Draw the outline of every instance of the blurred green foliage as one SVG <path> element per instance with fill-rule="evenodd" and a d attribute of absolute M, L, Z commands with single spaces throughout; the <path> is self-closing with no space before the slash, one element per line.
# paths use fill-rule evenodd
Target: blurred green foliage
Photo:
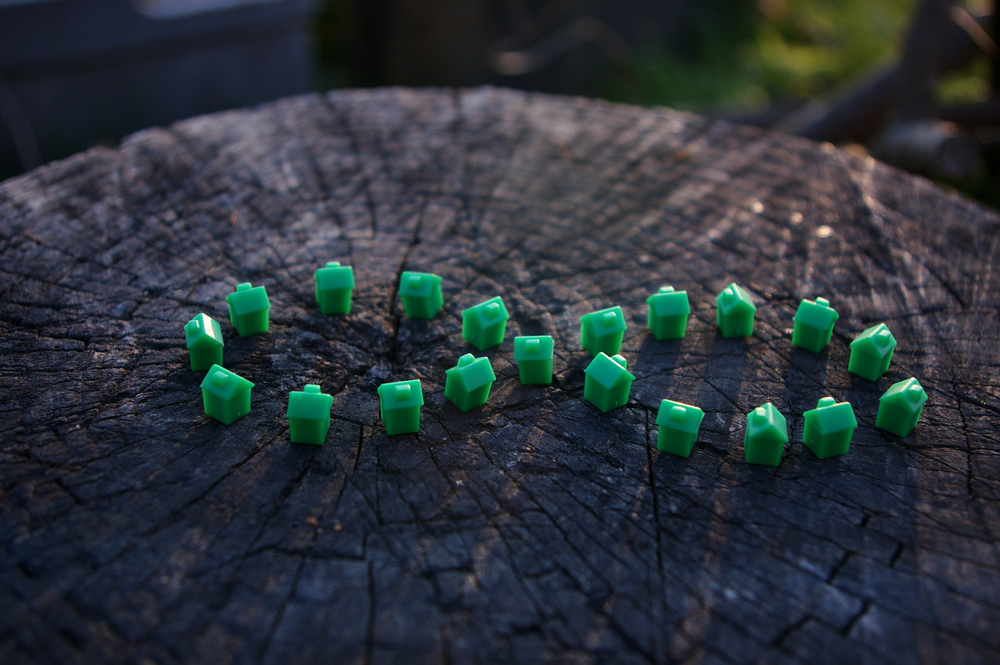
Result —
<path fill-rule="evenodd" d="M 345 0 L 323 0 L 318 3 L 318 10 L 312 25 L 311 33 L 316 61 L 316 88 L 320 90 L 356 86 L 362 83 L 350 64 L 351 57 L 352 39 L 357 29 L 358 21 L 355 3 Z"/>
<path fill-rule="evenodd" d="M 988 58 L 984 54 L 972 60 L 967 66 L 944 75 L 939 82 L 938 87 L 939 100 L 943 105 L 969 103 L 985 101 L 991 94 L 990 86 L 991 64 Z"/>
<path fill-rule="evenodd" d="M 762 108 L 777 101 L 812 97 L 898 56 L 916 0 L 759 0 L 740 9 L 737 3 L 707 0 L 699 4 L 701 15 L 691 22 L 688 43 L 673 51 L 656 46 L 638 50 L 627 70 L 607 76 L 602 92 L 611 99 L 642 104 L 659 104 L 685 108 Z"/>
<path fill-rule="evenodd" d="M 610 65 L 591 92 L 616 101 L 699 110 L 761 110 L 775 103 L 804 100 L 820 95 L 898 57 L 918 0 L 700 0 L 688 6 L 678 44 L 638 46 L 624 63 Z M 363 0 L 320 0 L 312 31 L 317 63 L 317 89 L 325 89 L 396 82 L 377 80 L 360 48 Z M 984 55 L 960 71 L 948 73 L 939 83 L 939 99 L 944 104 L 982 101 L 989 96 L 990 64 Z M 975 16 L 991 11 L 992 0 L 964 0 L 963 4 Z"/>
<path fill-rule="evenodd" d="M 738 109 L 761 110 L 772 104 L 815 97 L 898 57 L 918 0 L 698 0 L 688 5 L 677 43 L 648 45 L 633 49 L 631 57 L 607 69 L 590 92 L 616 101 L 702 110 Z M 366 44 L 362 35 L 365 0 L 320 0 L 312 31 L 316 56 L 318 89 L 397 83 L 381 79 L 363 46 L 393 50 L 389 29 L 385 44 Z M 943 77 L 939 89 L 941 103 L 977 102 L 989 96 L 989 63 L 983 56 L 968 67 Z M 964 4 L 974 16 L 990 11 L 993 0 L 964 0 Z M 382 22 L 390 22 L 392 2 L 387 2 Z"/>

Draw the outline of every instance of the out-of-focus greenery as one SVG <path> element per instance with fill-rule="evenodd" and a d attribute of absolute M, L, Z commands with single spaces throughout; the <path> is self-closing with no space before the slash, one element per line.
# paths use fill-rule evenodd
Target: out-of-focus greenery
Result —
<path fill-rule="evenodd" d="M 609 67 L 591 92 L 617 101 L 703 110 L 736 109 L 759 110 L 775 103 L 813 98 L 898 57 L 919 0 L 697 0 L 688 6 L 678 42 L 670 45 L 650 45 L 636 48 L 627 63 Z M 312 31 L 317 61 L 317 89 L 376 84 L 358 48 L 362 0 L 320 0 Z M 990 64 L 983 56 L 962 70 L 945 75 L 938 86 L 941 103 L 965 103 L 984 100 L 989 96 Z M 963 0 L 972 15 L 988 13 L 994 0 Z"/>
<path fill-rule="evenodd" d="M 898 56 L 917 0 L 759 0 L 736 12 L 732 1 L 704 0 L 700 5 L 702 15 L 690 23 L 690 37 L 683 53 L 654 46 L 636 52 L 629 71 L 615 73 L 607 78 L 603 93 L 614 99 L 643 104 L 658 104 L 690 108 L 762 108 L 775 101 L 810 98 Z M 970 86 L 969 80 L 955 87 Z"/>
<path fill-rule="evenodd" d="M 318 3 L 318 10 L 312 25 L 312 37 L 316 61 L 316 88 L 322 90 L 357 85 L 361 82 L 357 73 L 351 71 L 349 63 L 352 33 L 357 30 L 357 20 L 355 3 L 344 0 L 323 0 Z"/>
<path fill-rule="evenodd" d="M 971 63 L 962 69 L 947 74 L 939 81 L 938 90 L 939 101 L 943 104 L 958 104 L 985 101 L 991 95 L 990 84 L 991 67 L 990 61 L 982 55 L 973 59 Z"/>

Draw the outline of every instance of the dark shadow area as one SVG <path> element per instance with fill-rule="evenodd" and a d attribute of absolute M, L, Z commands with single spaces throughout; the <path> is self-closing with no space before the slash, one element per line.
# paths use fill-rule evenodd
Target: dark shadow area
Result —
<path fill-rule="evenodd" d="M 195 115 L 255 104 L 306 91 L 313 87 L 313 59 L 308 37 L 314 2 L 308 0 L 50 0 L 0 1 L 0 179 L 96 145 L 112 145 L 131 132 Z"/>

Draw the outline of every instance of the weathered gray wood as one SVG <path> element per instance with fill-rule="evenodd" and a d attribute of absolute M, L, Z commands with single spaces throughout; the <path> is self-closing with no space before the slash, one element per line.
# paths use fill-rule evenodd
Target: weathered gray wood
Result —
<path fill-rule="evenodd" d="M 0 184 L 0 392 L 0 662 L 16 663 L 569 662 L 979 663 L 1000 655 L 998 368 L 998 217 L 919 178 L 806 141 L 668 111 L 490 89 L 457 92 L 392 89 L 301 97 L 139 133 L 115 150 L 97 149 Z M 499 378 L 487 407 L 462 414 L 443 398 L 444 372 L 462 352 L 460 310 L 499 293 L 513 314 L 504 345 L 489 352 Z M 224 322 L 226 366 L 255 382 L 252 414 L 227 427 L 206 418 L 184 348 L 182 325 L 201 310 Z M 586 358 L 578 344 L 580 314 L 617 303 L 628 313 L 625 353 L 637 377 L 628 406 L 603 415 L 581 400 Z M 819 462 L 800 442 L 804 411 L 827 393 L 853 402 L 860 422 L 849 456 Z M 289 444 L 284 414 L 288 391 L 314 381 L 336 396 L 333 427 L 323 448 Z M 788 416 L 793 441 L 776 470 L 742 463 L 743 414 L 767 400 Z M 419 435 L 387 438 L 379 423 L 375 387 L 385 380 L 421 378 L 428 398 Z M 698 403 L 706 412 L 700 440 L 690 460 L 656 453 L 654 412 L 663 396 Z M 931 395 L 920 426 L 904 440 L 874 429 L 878 396 L 891 382 L 917 376 Z M 685 340 L 659 343 L 644 331 L 645 297 L 663 283 L 689 290 L 694 311 Z M 828 296 L 842 314 L 831 347 L 820 356 L 790 348 L 792 317 L 800 297 Z M 848 344 L 857 332 L 883 320 L 900 340 L 890 371 L 877 385 L 847 374 Z M 271 332 L 241 340 L 228 325 L 224 297 L 240 280 L 267 285 L 273 307 Z M 518 385 L 510 340 L 523 333 L 550 333 L 557 339 L 556 382 L 545 388 Z M 432 322 L 407 320 L 394 293 L 400 270 L 432 270 L 444 277 L 445 310 Z M 749 288 L 759 306 L 756 332 L 749 340 L 723 340 L 715 333 L 714 295 L 732 279 Z M 313 303 L 312 272 L 328 259 L 352 263 L 358 282 L 350 316 L 323 317 Z"/>

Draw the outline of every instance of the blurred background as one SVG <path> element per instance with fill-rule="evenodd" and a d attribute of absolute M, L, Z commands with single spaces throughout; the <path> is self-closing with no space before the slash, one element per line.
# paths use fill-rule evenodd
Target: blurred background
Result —
<path fill-rule="evenodd" d="M 1000 75 L 992 0 L 0 0 L 0 180 L 97 144 L 112 145 L 130 132 L 202 113 L 246 106 L 293 94 L 340 87 L 494 85 L 603 98 L 644 105 L 665 105 L 829 142 L 927 176 L 996 207 L 1000 202 Z"/>

